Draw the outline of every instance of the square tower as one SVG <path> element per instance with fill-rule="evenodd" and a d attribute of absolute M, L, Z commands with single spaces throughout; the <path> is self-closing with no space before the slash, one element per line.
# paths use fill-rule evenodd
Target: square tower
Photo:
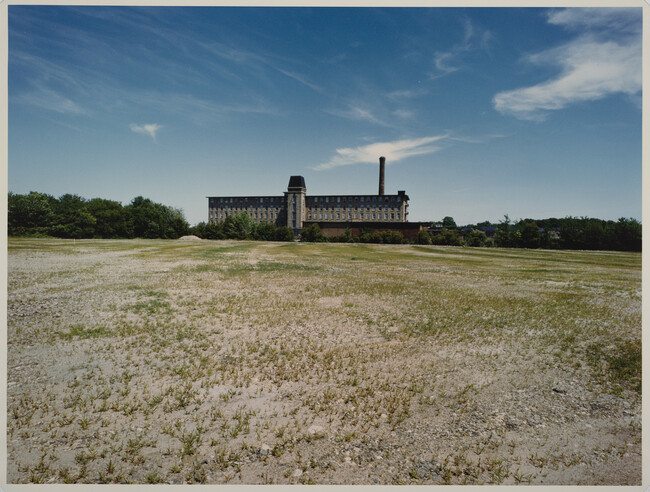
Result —
<path fill-rule="evenodd" d="M 306 190 L 305 181 L 303 176 L 291 176 L 289 181 L 288 190 L 285 194 L 286 198 L 287 226 L 293 229 L 295 234 L 298 234 L 302 228 L 303 221 L 305 220 L 305 209 L 306 211 L 305 200 Z"/>

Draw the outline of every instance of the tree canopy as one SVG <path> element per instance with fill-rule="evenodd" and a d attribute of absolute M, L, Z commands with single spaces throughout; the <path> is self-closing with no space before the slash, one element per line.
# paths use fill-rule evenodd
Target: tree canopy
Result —
<path fill-rule="evenodd" d="M 150 238 L 175 239 L 188 233 L 189 225 L 180 210 L 154 202 L 140 196 L 133 199 L 129 205 L 125 206 L 118 202 L 99 198 L 88 200 L 75 194 L 64 194 L 58 199 L 46 194 L 34 192 L 24 195 L 8 193 L 8 235 L 13 236 L 35 235 L 65 238 Z"/>

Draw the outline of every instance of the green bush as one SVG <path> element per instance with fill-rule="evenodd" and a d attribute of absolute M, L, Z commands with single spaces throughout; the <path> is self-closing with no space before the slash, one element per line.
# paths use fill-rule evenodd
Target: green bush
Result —
<path fill-rule="evenodd" d="M 460 236 L 457 230 L 453 230 L 444 229 L 438 234 L 432 236 L 432 244 L 437 245 L 442 245 L 459 246 L 462 244 Z"/>
<path fill-rule="evenodd" d="M 285 226 L 281 226 L 276 229 L 275 238 L 276 241 L 286 241 L 290 242 L 295 240 L 295 236 L 293 231 L 294 230 L 290 228 Z"/>
<path fill-rule="evenodd" d="M 302 229 L 300 236 L 300 242 L 327 242 L 328 238 L 323 235 L 320 228 L 318 224 L 314 223 Z"/>
<path fill-rule="evenodd" d="M 417 243 L 421 245 L 431 245 L 432 243 L 432 239 L 430 233 L 426 230 L 421 230 L 418 234 Z"/>
<path fill-rule="evenodd" d="M 466 244 L 471 247 L 481 247 L 485 246 L 487 241 L 487 237 L 485 233 L 481 231 L 475 229 L 470 232 L 466 241 Z"/>

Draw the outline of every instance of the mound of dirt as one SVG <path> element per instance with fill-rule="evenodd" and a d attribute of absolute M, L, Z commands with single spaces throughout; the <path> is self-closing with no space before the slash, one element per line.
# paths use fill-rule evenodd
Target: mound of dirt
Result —
<path fill-rule="evenodd" d="M 197 236 L 193 235 L 187 235 L 179 238 L 178 240 L 193 241 L 201 241 L 202 239 Z"/>

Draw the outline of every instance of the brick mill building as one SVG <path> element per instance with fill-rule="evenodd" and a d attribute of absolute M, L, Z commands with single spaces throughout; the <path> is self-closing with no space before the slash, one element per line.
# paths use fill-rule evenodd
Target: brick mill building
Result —
<path fill-rule="evenodd" d="M 287 191 L 281 196 L 236 196 L 208 197 L 208 220 L 212 223 L 222 222 L 229 216 L 233 216 L 243 212 L 249 215 L 253 222 L 267 222 L 282 226 L 291 227 L 296 235 L 306 226 L 317 223 L 325 235 L 339 235 L 349 228 L 354 235 L 358 235 L 362 229 L 382 231 L 395 230 L 402 232 L 406 238 L 414 239 L 421 228 L 420 223 L 411 223 L 407 221 L 409 196 L 403 190 L 391 196 L 384 193 L 385 168 L 385 157 L 380 157 L 379 188 L 377 195 L 307 195 L 304 177 L 291 175 Z"/>

